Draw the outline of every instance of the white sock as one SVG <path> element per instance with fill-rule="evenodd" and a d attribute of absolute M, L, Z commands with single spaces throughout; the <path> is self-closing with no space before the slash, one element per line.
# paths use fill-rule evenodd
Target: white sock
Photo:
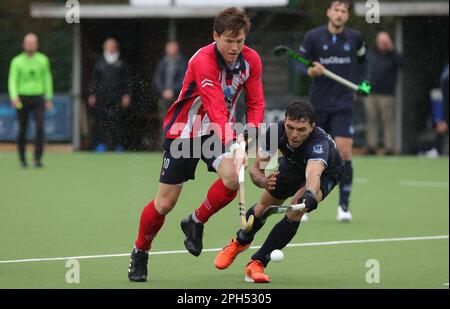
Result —
<path fill-rule="evenodd" d="M 193 220 L 197 223 L 199 223 L 200 222 L 195 213 L 194 211 L 192 214 L 192 216 Z"/>

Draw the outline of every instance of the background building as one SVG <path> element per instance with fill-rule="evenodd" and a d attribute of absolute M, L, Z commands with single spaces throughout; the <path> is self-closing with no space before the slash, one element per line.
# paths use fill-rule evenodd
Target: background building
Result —
<path fill-rule="evenodd" d="M 55 78 L 56 110 L 47 117 L 53 117 L 54 121 L 47 121 L 48 141 L 71 143 L 74 149 L 86 149 L 89 126 L 84 107 L 87 86 L 96 57 L 101 53 L 101 45 L 105 38 L 112 36 L 119 40 L 123 56 L 129 63 L 133 72 L 133 110 L 136 115 L 146 113 L 150 115 L 147 119 L 134 119 L 129 135 L 133 149 L 155 149 L 154 145 L 144 147 L 139 143 L 143 133 L 152 136 L 152 132 L 157 130 L 150 125 L 142 133 L 143 121 L 152 120 L 152 111 L 156 101 L 151 85 L 152 72 L 162 54 L 165 41 L 176 38 L 180 43 L 182 53 L 189 58 L 198 48 L 212 41 L 211 29 L 213 16 L 222 8 L 231 3 L 239 3 L 247 9 L 254 25 L 246 43 L 260 52 L 264 67 L 264 84 L 267 103 L 267 121 L 276 121 L 287 102 L 297 97 L 305 97 L 308 91 L 309 81 L 295 72 L 293 63 L 273 56 L 272 48 L 281 43 L 297 48 L 306 30 L 326 22 L 325 10 L 327 5 L 326 1 L 286 0 L 214 1 L 214 6 L 206 6 L 206 1 L 162 0 L 82 1 L 80 12 L 80 23 L 67 24 L 65 17 L 68 9 L 63 1 L 36 1 L 2 1 L 0 8 L 2 16 L 0 27 L 7 30 L 0 35 L 2 50 L 0 80 L 6 81 L 10 59 L 20 50 L 21 36 L 30 30 L 35 31 L 41 38 L 41 47 L 50 57 Z M 397 131 L 396 142 L 398 151 L 409 153 L 419 135 L 430 126 L 431 110 L 429 91 L 438 85 L 440 71 L 448 61 L 448 1 L 381 1 L 381 24 L 368 24 L 365 19 L 367 9 L 363 0 L 354 3 L 352 18 L 349 25 L 360 30 L 369 45 L 373 45 L 376 33 L 381 30 L 389 31 L 394 38 L 397 48 L 405 54 L 407 64 L 400 77 L 397 95 Z M 11 141 L 15 136 L 6 93 L 6 83 L 2 82 L 0 88 L 0 141 Z M 356 104 L 355 146 L 364 146 L 364 120 L 362 104 Z M 238 111 L 238 116 L 243 115 L 244 111 Z"/>

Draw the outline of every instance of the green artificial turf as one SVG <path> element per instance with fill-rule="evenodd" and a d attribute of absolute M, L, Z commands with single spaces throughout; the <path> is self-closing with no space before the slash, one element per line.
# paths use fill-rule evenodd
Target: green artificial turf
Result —
<path fill-rule="evenodd" d="M 174 211 L 168 215 L 164 226 L 153 243 L 152 253 L 166 252 L 149 257 L 149 281 L 145 283 L 130 283 L 127 278 L 128 256 L 78 259 L 80 266 L 80 284 L 66 283 L 66 260 L 16 262 L 4 262 L 19 259 L 125 254 L 131 251 L 137 232 L 141 210 L 156 193 L 161 163 L 161 153 L 111 154 L 76 153 L 70 154 L 45 154 L 44 169 L 19 169 L 15 153 L 0 153 L 0 288 L 340 288 L 448 288 L 449 276 L 449 238 L 386 241 L 393 238 L 439 236 L 448 236 L 449 228 L 449 162 L 447 157 L 433 160 L 413 157 L 355 157 L 354 162 L 355 175 L 351 204 L 354 221 L 348 224 L 336 222 L 337 189 L 309 217 L 310 221 L 301 224 L 299 231 L 291 243 L 303 245 L 284 248 L 285 258 L 281 263 L 270 263 L 266 270 L 272 281 L 269 285 L 253 285 L 244 282 L 243 269 L 256 249 L 251 249 L 241 254 L 229 269 L 221 271 L 215 269 L 213 263 L 217 251 L 206 251 L 196 258 L 187 253 L 171 252 L 184 250 L 183 235 L 179 227 L 179 221 L 199 206 L 216 175 L 207 171 L 203 162 L 198 165 L 195 181 L 188 182 Z M 210 219 L 205 228 L 204 249 L 223 248 L 239 227 L 237 200 Z M 378 260 L 380 268 L 380 283 L 370 284 L 366 283 L 366 262 L 371 259 Z M 282 216 L 272 216 L 256 237 L 253 246 L 261 245 L 271 228 Z M 248 206 L 256 202 L 261 190 L 253 186 L 247 175 L 246 192 Z M 377 242 L 323 244 L 324 241 L 387 239 Z"/>

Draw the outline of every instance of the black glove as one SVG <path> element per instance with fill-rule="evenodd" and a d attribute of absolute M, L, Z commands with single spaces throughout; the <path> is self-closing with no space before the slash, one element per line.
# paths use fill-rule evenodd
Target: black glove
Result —
<path fill-rule="evenodd" d="M 316 209 L 318 205 L 315 195 L 312 191 L 308 190 L 306 190 L 302 197 L 299 199 L 304 203 L 308 213 Z"/>

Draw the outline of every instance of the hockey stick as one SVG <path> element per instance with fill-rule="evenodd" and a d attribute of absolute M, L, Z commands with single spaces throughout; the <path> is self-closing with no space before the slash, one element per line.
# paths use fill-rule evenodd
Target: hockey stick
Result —
<path fill-rule="evenodd" d="M 324 75 L 333 80 L 351 89 L 364 95 L 369 95 L 371 92 L 371 85 L 366 82 L 362 82 L 362 83 L 358 85 L 326 69 L 324 71 Z M 303 57 L 295 51 L 288 47 L 283 45 L 279 45 L 274 48 L 274 54 L 279 57 L 286 55 L 291 58 L 309 67 L 313 66 L 313 62 L 310 60 Z"/>
<path fill-rule="evenodd" d="M 282 205 L 272 205 L 265 209 L 264 214 L 263 212 L 263 217 L 267 217 L 271 215 L 276 214 L 291 212 L 293 211 L 304 210 L 306 207 L 304 203 L 298 203 L 300 204 L 295 204 L 286 206 Z"/>
<path fill-rule="evenodd" d="M 295 211 L 304 210 L 306 207 L 304 203 L 298 203 L 300 204 L 286 205 L 288 206 L 282 205 L 271 205 L 267 207 L 264 211 L 260 220 L 261 220 L 265 221 L 268 217 L 274 214 L 288 213 L 289 212 Z M 249 219 L 249 223 L 251 221 L 252 225 L 247 225 L 245 229 L 243 226 L 242 230 L 247 233 L 250 232 L 253 226 L 253 224 L 254 218 L 252 214 Z"/>
<path fill-rule="evenodd" d="M 251 230 L 251 229 L 253 225 L 254 217 L 252 214 L 247 220 L 246 216 L 245 197 L 245 185 L 244 181 L 245 177 L 245 169 L 244 164 L 243 164 L 240 169 L 238 178 L 239 182 L 239 215 L 240 213 L 241 226 L 242 230 L 246 231 L 246 232 Z M 240 148 L 245 152 L 246 145 L 245 141 L 241 141 L 243 142 L 240 142 Z"/>

